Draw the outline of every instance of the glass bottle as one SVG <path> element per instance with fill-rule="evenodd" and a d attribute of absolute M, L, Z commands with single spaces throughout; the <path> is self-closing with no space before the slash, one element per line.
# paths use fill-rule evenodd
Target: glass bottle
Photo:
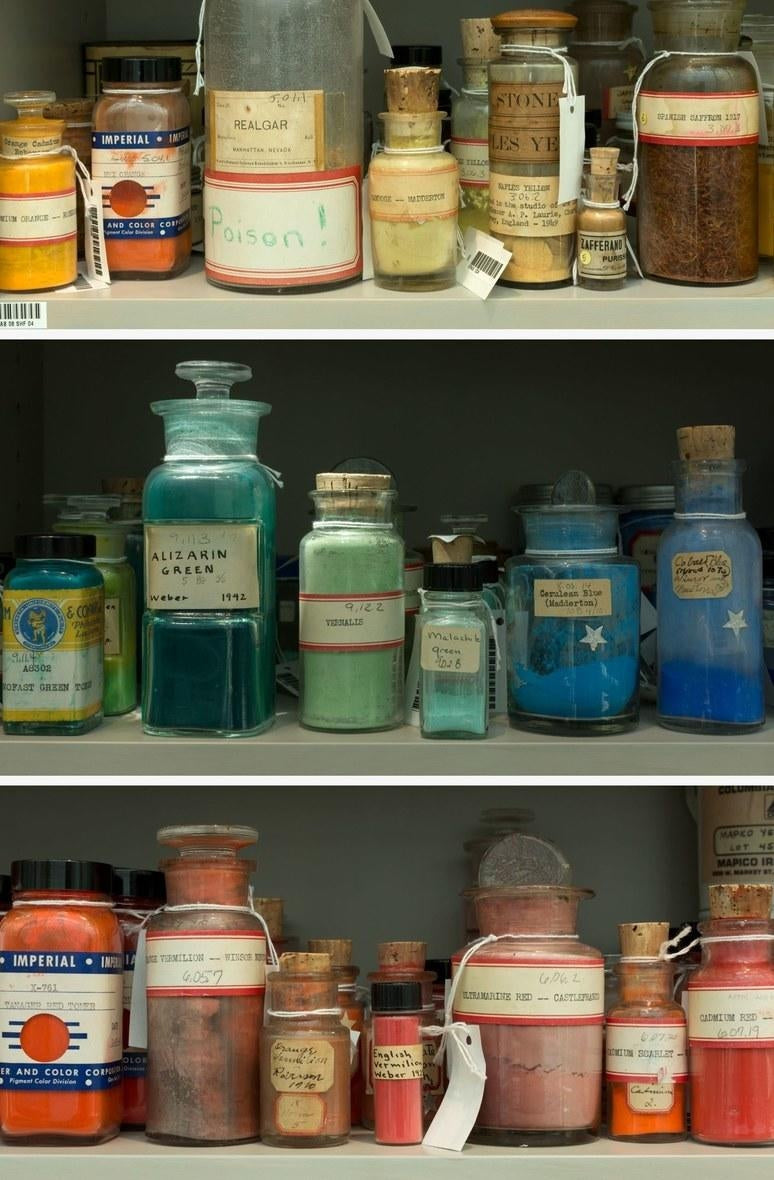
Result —
<path fill-rule="evenodd" d="M 363 8 L 361 0 L 243 0 L 208 0 L 205 21 L 207 160 L 205 176 L 205 261 L 207 278 L 215 285 L 234 289 L 273 292 L 332 287 L 362 277 L 361 199 L 363 119 Z"/>
<path fill-rule="evenodd" d="M 487 737 L 489 716 L 489 668 L 488 651 L 491 626 L 489 614 L 483 601 L 481 571 L 477 565 L 449 564 L 428 564 L 425 569 L 425 588 L 419 622 L 420 661 L 421 665 L 420 716 L 422 737 L 451 739 Z"/>
<path fill-rule="evenodd" d="M 146 733 L 241 736 L 258 734 L 273 724 L 275 703 L 274 664 L 275 640 L 275 541 L 276 519 L 274 478 L 256 457 L 256 437 L 259 420 L 272 411 L 266 403 L 230 398 L 232 385 L 252 379 L 252 370 L 247 366 L 212 361 L 193 361 L 177 365 L 176 374 L 196 386 L 196 398 L 156 402 L 150 408 L 164 419 L 167 450 L 165 462 L 149 474 L 144 490 L 146 612 L 144 617 L 143 722 Z"/>
<path fill-rule="evenodd" d="M 351 1033 L 363 1034 L 365 1026 L 365 992 L 357 984 L 361 969 L 352 963 L 352 940 L 348 939 L 308 940 L 308 952 L 315 954 L 328 954 L 331 962 L 331 968 L 337 984 L 337 999 L 343 1013 L 343 1022 Z M 362 1112 L 362 1090 L 363 1086 L 359 1046 L 353 1053 L 350 1065 L 350 1113 L 352 1127 L 360 1125 Z"/>
<path fill-rule="evenodd" d="M 50 91 L 27 91 L 3 94 L 3 102 L 16 110 L 18 119 L 0 122 L 0 222 L 2 229 L 0 240 L 0 290 L 20 293 L 50 290 L 68 286 L 77 279 L 77 219 L 75 162 L 70 154 L 56 152 L 61 148 L 65 129 L 65 121 L 44 119 L 43 109 L 57 97 Z"/>
<path fill-rule="evenodd" d="M 761 14 L 745 14 L 742 23 L 742 34 L 751 39 L 753 53 L 761 76 L 768 134 L 768 145 L 760 144 L 758 150 L 759 256 L 770 258 L 774 257 L 774 16 Z"/>
<path fill-rule="evenodd" d="M 483 580 L 482 595 L 484 603 L 489 609 L 488 672 L 489 717 L 507 713 L 507 671 L 506 648 L 507 641 L 505 612 L 506 600 L 505 587 L 501 577 L 499 559 L 491 555 L 475 555 L 472 563 L 479 567 L 481 576 Z"/>
<path fill-rule="evenodd" d="M 590 148 L 590 170 L 586 178 L 586 190 L 582 196 L 577 222 L 578 285 L 585 289 L 604 291 L 621 290 L 626 284 L 628 262 L 626 217 L 618 202 L 617 148 Z"/>
<path fill-rule="evenodd" d="M 490 231 L 513 255 L 499 282 L 509 286 L 548 288 L 569 284 L 575 245 L 576 200 L 558 204 L 559 180 L 559 99 L 564 93 L 565 72 L 561 61 L 554 56 L 526 51 L 541 46 L 563 54 L 577 82 L 577 63 L 566 54 L 566 39 L 578 20 L 568 13 L 531 10 L 514 11 L 492 18 L 493 26 L 502 39 L 502 57 L 490 64 Z"/>
<path fill-rule="evenodd" d="M 770 1100 L 774 1087 L 774 1021 L 770 998 L 774 991 L 774 923 L 770 920 L 773 886 L 765 884 L 710 885 L 710 921 L 701 924 L 703 962 L 688 984 L 688 1032 L 691 1063 L 691 1136 L 700 1142 L 728 1146 L 774 1145 L 774 1106 Z"/>
<path fill-rule="evenodd" d="M 350 1075 L 351 1039 L 338 1003 L 337 982 L 331 970 L 330 957 L 325 954 L 291 953 L 281 955 L 278 970 L 268 973 L 266 1023 L 261 1035 L 261 1139 L 266 1146 L 311 1148 L 332 1147 L 346 1143 L 350 1132 Z"/>
<path fill-rule="evenodd" d="M 152 1141 L 174 1145 L 223 1145 L 253 1141 L 259 1137 L 259 1040 L 264 1008 L 266 941 L 263 925 L 248 904 L 248 883 L 256 862 L 239 857 L 240 851 L 256 843 L 259 834 L 252 828 L 217 825 L 190 825 L 162 828 L 156 836 L 160 844 L 177 850 L 180 855 L 162 862 L 170 910 L 155 915 L 147 925 L 147 1135 Z M 190 964 L 208 963 L 205 969 Z"/>
<path fill-rule="evenodd" d="M 604 144 L 613 133 L 617 115 L 631 111 L 635 81 L 644 64 L 643 46 L 632 36 L 633 17 L 638 8 L 624 0 L 574 0 L 570 7 L 578 22 L 572 35 L 571 48 L 579 69 L 578 93 L 585 95 L 586 150 Z"/>
<path fill-rule="evenodd" d="M 661 538 L 658 568 L 658 720 L 665 727 L 692 732 L 745 733 L 760 728 L 765 721 L 762 609 L 762 557 L 760 540 L 742 511 L 742 478 L 745 462 L 734 459 L 733 427 L 697 427 L 678 430 L 682 459 L 675 465 L 677 512 Z"/>
<path fill-rule="evenodd" d="M 609 1137 L 623 1141 L 654 1143 L 679 1141 L 686 1137 L 686 1107 L 688 1075 L 686 1020 L 683 1008 L 673 998 L 675 965 L 660 957 L 661 946 L 669 939 L 669 923 L 639 923 L 618 925 L 622 955 L 616 969 L 620 992 L 613 1006 L 607 1010 L 606 1031 L 607 1122 Z"/>
<path fill-rule="evenodd" d="M 460 21 L 464 57 L 458 60 L 464 74 L 461 92 L 453 104 L 451 150 L 458 162 L 460 175 L 460 197 L 459 226 L 462 233 L 471 227 L 489 234 L 489 116 L 488 63 L 500 54 L 500 41 L 488 18 L 475 19 L 467 18 Z"/>
<path fill-rule="evenodd" d="M 469 886 L 476 887 L 479 882 L 478 874 L 481 862 L 487 852 L 501 837 L 520 832 L 536 818 L 533 811 L 527 809 L 509 808 L 507 809 L 486 809 L 481 812 L 479 818 L 480 828 L 476 835 L 464 841 L 463 848 L 468 861 L 467 882 Z M 466 941 L 471 941 L 479 936 L 475 905 L 470 888 L 463 895 L 465 930 Z"/>
<path fill-rule="evenodd" d="M 173 57 L 110 57 L 103 62 L 103 91 L 94 109 L 94 130 L 92 136 L 92 175 L 96 193 L 100 193 L 105 214 L 104 227 L 107 261 L 113 279 L 165 280 L 181 274 L 189 264 L 191 252 L 191 110 L 183 88 L 181 59 Z"/>
<path fill-rule="evenodd" d="M 673 521 L 675 504 L 675 490 L 673 485 L 631 485 L 619 489 L 617 499 L 621 507 L 620 526 L 622 555 L 636 559 L 640 569 L 642 594 L 652 609 L 652 623 L 643 614 L 640 650 L 640 690 L 642 699 L 655 702 L 657 691 L 657 555 L 663 530 Z"/>
<path fill-rule="evenodd" d="M 526 554 L 510 559 L 506 565 L 509 681 L 509 713 L 513 726 L 536 731 L 563 734 L 604 734 L 625 732 L 636 726 L 638 718 L 640 584 L 637 562 L 618 556 L 618 508 L 596 503 L 594 486 L 584 472 L 568 472 L 556 483 L 551 505 L 519 508 L 526 534 Z"/>
<path fill-rule="evenodd" d="M 13 908 L 0 925 L 0 1007 L 4 1031 L 0 1043 L 0 1136 L 8 1145 L 74 1146 L 104 1143 L 119 1134 L 122 1109 L 121 1072 L 121 1031 L 123 952 L 121 931 L 110 900 L 112 867 L 98 862 L 59 860 L 23 860 L 12 863 Z"/>
<path fill-rule="evenodd" d="M 5 734 L 79 736 L 99 726 L 103 716 L 104 648 L 104 580 L 93 562 L 97 547 L 93 536 L 73 535 L 65 536 L 33 535 L 16 538 L 16 564 L 6 577 L 3 594 L 3 725 Z"/>
<path fill-rule="evenodd" d="M 374 1126 L 376 1143 L 386 1145 L 414 1145 L 423 1142 L 423 1059 L 421 997 L 421 984 L 414 982 L 376 982 L 371 986 L 371 1003 L 373 1039 Z"/>
<path fill-rule="evenodd" d="M 464 951 L 453 956 L 453 1019 L 479 1025 L 488 1074 L 483 1100 L 471 1141 L 502 1146 L 570 1145 L 589 1141 L 599 1128 L 602 1079 L 604 968 L 601 952 L 580 942 L 576 933 L 578 902 L 594 896 L 592 891 L 565 886 L 523 886 L 484 887 L 473 891 L 481 935 L 495 934 L 499 941 L 479 947 L 465 965 L 460 982 L 456 981 Z"/>
<path fill-rule="evenodd" d="M 759 100 L 754 66 L 737 55 L 744 0 L 649 0 L 656 49 L 678 53 L 657 62 L 646 74 L 638 100 L 639 150 L 638 220 L 640 260 L 645 275 L 653 279 L 695 285 L 726 285 L 754 280 L 758 270 L 758 164 Z"/>
<path fill-rule="evenodd" d="M 618 170 L 620 183 L 619 194 L 627 194 L 631 184 L 633 172 L 633 162 L 635 154 L 634 141 L 634 120 L 630 109 L 616 117 L 614 132 L 607 141 L 606 146 L 618 148 L 619 152 Z M 637 213 L 636 191 L 631 198 L 628 210 L 625 213 L 627 232 L 629 241 L 636 255 L 638 248 Z M 628 265 L 628 274 L 632 278 L 637 272 L 633 259 L 629 256 Z"/>
<path fill-rule="evenodd" d="M 404 545 L 394 526 L 394 504 L 397 496 L 387 475 L 347 473 L 318 473 L 313 498 L 317 515 L 312 532 L 302 539 L 300 551 L 300 720 L 302 725 L 320 730 L 373 731 L 398 727 L 403 721 L 403 662 L 405 627 L 403 579 Z"/>

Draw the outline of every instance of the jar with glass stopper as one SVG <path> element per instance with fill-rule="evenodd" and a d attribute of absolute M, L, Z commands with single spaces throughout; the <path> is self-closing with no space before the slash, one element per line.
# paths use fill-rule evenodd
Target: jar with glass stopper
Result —
<path fill-rule="evenodd" d="M 480 565 L 445 562 L 429 564 L 425 569 L 425 584 L 419 623 L 421 680 L 420 685 L 420 723 L 422 737 L 451 739 L 483 738 L 487 736 L 489 717 L 489 640 L 491 627 L 490 616 L 483 599 L 482 571 Z"/>
<path fill-rule="evenodd" d="M 179 853 L 161 864 L 166 879 L 167 909 L 151 918 L 147 928 L 147 1137 L 155 1142 L 183 1146 L 223 1145 L 253 1141 L 259 1137 L 259 1051 L 264 1009 L 266 938 L 262 923 L 249 904 L 249 877 L 256 864 L 239 853 L 257 842 L 258 834 L 253 828 L 221 825 L 182 825 L 160 829 L 157 842 Z"/>
<path fill-rule="evenodd" d="M 559 203 L 560 139 L 560 98 L 566 94 L 566 68 L 577 81 L 577 63 L 567 55 L 567 39 L 578 19 L 569 13 L 528 9 L 508 12 L 492 18 L 493 27 L 502 39 L 502 56 L 489 66 L 490 92 L 490 231 L 513 255 L 499 282 L 509 286 L 547 288 L 563 286 L 570 282 L 575 243 L 576 199 Z"/>
<path fill-rule="evenodd" d="M 3 94 L 3 102 L 16 110 L 18 119 L 0 122 L 0 290 L 20 293 L 51 290 L 71 285 L 77 278 L 77 222 L 75 161 L 72 155 L 62 150 L 65 121 L 44 118 L 44 109 L 57 98 L 51 91 L 24 91 Z"/>
<path fill-rule="evenodd" d="M 459 228 L 463 234 L 471 227 L 489 234 L 489 110 L 488 63 L 500 55 L 500 41 L 488 18 L 461 20 L 463 55 L 459 62 L 463 72 L 463 82 L 460 95 L 453 102 L 451 150 L 459 165 L 460 193 Z"/>
<path fill-rule="evenodd" d="M 577 263 L 578 285 L 586 289 L 602 291 L 620 290 L 626 284 L 628 258 L 626 218 L 618 200 L 618 177 L 617 172 L 618 148 L 595 147 L 590 150 L 590 168 L 577 222 Z"/>
<path fill-rule="evenodd" d="M 760 728 L 765 722 L 762 598 L 762 550 L 759 537 L 742 510 L 742 480 L 746 463 L 735 458 L 735 431 L 733 426 L 685 426 L 677 431 L 680 459 L 676 465 L 676 513 L 661 537 L 658 560 L 658 720 L 664 727 L 696 733 L 748 733 Z"/>
<path fill-rule="evenodd" d="M 442 112 L 438 110 L 440 69 L 408 67 L 385 71 L 388 111 L 381 116 L 384 126 L 384 148 L 372 161 L 369 172 L 369 203 L 375 283 L 378 287 L 400 291 L 427 291 L 448 289 L 456 284 L 457 224 L 459 201 L 459 170 L 456 160 L 445 150 L 441 137 Z"/>
<path fill-rule="evenodd" d="M 586 149 L 605 144 L 613 131 L 617 115 L 631 111 L 635 81 L 644 63 L 643 46 L 631 33 L 636 6 L 623 0 L 575 0 L 569 7 L 578 20 L 572 36 L 571 49 L 579 68 L 579 93 L 585 95 Z"/>
<path fill-rule="evenodd" d="M 258 734 L 273 724 L 275 703 L 275 477 L 255 456 L 258 422 L 272 410 L 266 403 L 230 398 L 232 385 L 252 379 L 249 366 L 213 361 L 192 361 L 177 365 L 176 375 L 195 384 L 196 398 L 154 402 L 150 408 L 164 419 L 167 450 L 165 462 L 149 474 L 144 491 L 146 609 L 144 619 L 143 722 L 146 733 L 233 737 Z"/>
<path fill-rule="evenodd" d="M 584 472 L 569 471 L 555 483 L 550 504 L 520 507 L 526 538 L 525 554 L 511 558 L 506 564 L 509 700 L 510 722 L 518 728 L 558 734 L 591 735 L 625 732 L 637 725 L 639 709 L 640 574 L 636 561 L 618 555 L 618 507 L 597 502 L 593 483 Z"/>
<path fill-rule="evenodd" d="M 768 144 L 759 144 L 758 159 L 759 247 L 760 257 L 774 258 L 774 15 L 745 13 L 742 23 L 742 36 L 751 39 L 751 47 L 761 78 L 768 135 Z"/>
<path fill-rule="evenodd" d="M 361 969 L 352 963 L 352 939 L 309 939 L 308 952 L 316 954 L 329 954 L 331 963 L 331 969 L 336 980 L 338 1001 L 343 1013 L 343 1022 L 350 1032 L 362 1036 L 365 1025 L 365 992 L 357 984 Z M 362 1094 L 363 1084 L 358 1036 L 357 1045 L 353 1044 L 350 1070 L 351 1126 L 360 1125 L 362 1113 Z"/>

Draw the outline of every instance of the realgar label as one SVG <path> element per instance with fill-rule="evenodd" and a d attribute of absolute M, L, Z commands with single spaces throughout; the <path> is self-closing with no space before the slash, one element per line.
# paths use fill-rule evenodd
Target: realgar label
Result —
<path fill-rule="evenodd" d="M 322 90 L 271 92 L 213 91 L 208 92 L 209 158 L 211 167 L 220 172 L 243 173 L 277 172 L 284 173 L 323 171 L 325 165 L 325 96 Z"/>
<path fill-rule="evenodd" d="M 677 553 L 672 557 L 672 579 L 674 594 L 681 599 L 711 599 L 728 597 L 733 591 L 733 572 L 731 557 L 723 551 L 697 551 Z"/>
<path fill-rule="evenodd" d="M 183 522 L 179 524 L 145 525 L 145 560 L 146 606 L 153 610 L 197 611 L 258 609 L 260 605 L 258 570 L 258 542 L 259 526 L 255 524 L 235 524 L 229 525 Z"/>

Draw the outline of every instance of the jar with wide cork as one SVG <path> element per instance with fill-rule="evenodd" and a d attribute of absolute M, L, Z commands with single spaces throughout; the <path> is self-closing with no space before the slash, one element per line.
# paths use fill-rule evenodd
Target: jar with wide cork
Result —
<path fill-rule="evenodd" d="M 308 952 L 318 954 L 328 954 L 331 961 L 331 968 L 337 983 L 338 1002 L 342 1009 L 344 1022 L 351 1032 L 362 1035 L 365 1027 L 366 993 L 357 984 L 361 969 L 352 963 L 352 939 L 319 939 L 308 941 Z M 362 1114 L 362 1070 L 358 1037 L 358 1045 L 352 1056 L 350 1089 L 351 1103 L 351 1126 L 360 1125 Z"/>
<path fill-rule="evenodd" d="M 460 95 L 453 102 L 451 150 L 458 163 L 460 179 L 459 227 L 463 234 L 470 227 L 489 233 L 489 112 L 488 63 L 500 55 L 500 41 L 488 18 L 461 20 L 463 55 L 459 62 L 463 72 L 463 82 Z"/>
<path fill-rule="evenodd" d="M 332 971 L 330 955 L 298 952 L 281 955 L 278 970 L 270 972 L 267 978 L 266 1023 L 261 1035 L 261 1139 L 267 1146 L 320 1148 L 341 1145 L 348 1140 L 350 1129 L 350 1077 L 351 1039 L 338 998 L 338 982 Z"/>
<path fill-rule="evenodd" d="M 568 7 L 578 20 L 570 45 L 579 69 L 579 93 L 585 95 L 586 149 L 605 144 L 614 131 L 617 116 L 631 110 L 636 78 L 644 64 L 643 46 L 632 34 L 632 25 L 636 7 L 625 0 L 576 0 Z"/>
<path fill-rule="evenodd" d="M 490 231 L 513 255 L 499 282 L 509 286 L 543 288 L 559 287 L 570 283 L 575 244 L 576 200 L 558 203 L 560 160 L 560 98 L 565 95 L 565 63 L 577 82 L 578 65 L 566 52 L 566 41 L 578 18 L 568 13 L 528 9 L 508 12 L 492 18 L 493 27 L 502 39 L 502 56 L 489 66 L 490 94 L 489 152 L 490 164 Z"/>
<path fill-rule="evenodd" d="M 256 843 L 259 834 L 252 828 L 215 825 L 165 827 L 158 832 L 158 843 L 177 850 L 180 856 L 162 862 L 167 888 L 168 907 L 149 921 L 146 940 L 148 1041 L 146 1135 L 155 1142 L 182 1146 L 235 1144 L 259 1138 L 259 1067 L 260 1033 L 264 1009 L 266 938 L 262 923 L 248 903 L 249 878 L 256 862 L 239 857 L 240 851 Z"/>
<path fill-rule="evenodd" d="M 583 195 L 577 224 L 578 244 L 578 285 L 586 289 L 604 291 L 618 290 L 625 286 L 627 274 L 627 233 L 626 218 L 618 200 L 618 148 L 596 148 L 590 149 L 590 170 L 587 180 L 587 192 Z"/>

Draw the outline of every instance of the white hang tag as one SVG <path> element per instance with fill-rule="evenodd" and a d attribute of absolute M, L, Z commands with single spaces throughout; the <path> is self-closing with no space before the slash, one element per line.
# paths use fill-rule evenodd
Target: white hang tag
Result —
<path fill-rule="evenodd" d="M 577 201 L 580 195 L 585 145 L 585 96 L 578 95 L 571 99 L 566 97 L 559 99 L 560 116 L 560 167 L 558 196 L 557 200 L 559 205 L 572 201 Z"/>
<path fill-rule="evenodd" d="M 360 1031 L 354 1029 L 350 1029 L 350 1040 L 351 1044 L 350 1061 L 351 1073 L 355 1072 L 359 1058 L 359 1043 L 361 1035 Z"/>
<path fill-rule="evenodd" d="M 391 59 L 394 57 L 392 46 L 382 23 L 373 5 L 370 0 L 362 0 L 363 11 L 370 28 L 380 54 Z"/>
<path fill-rule="evenodd" d="M 92 288 L 106 288 L 112 284 L 107 261 L 104 231 L 104 215 L 102 207 L 95 198 L 92 179 L 82 164 L 77 173 L 85 208 L 85 263 L 84 276 Z"/>
<path fill-rule="evenodd" d="M 446 1047 L 447 1068 L 450 1076 L 448 1088 L 437 1113 L 423 1139 L 423 1146 L 461 1152 L 476 1122 L 483 1098 L 486 1081 L 486 1065 L 481 1042 L 480 1027 L 473 1025 L 467 1025 L 466 1039 L 468 1052 L 480 1075 L 470 1069 L 458 1043 L 454 1036 L 448 1036 Z"/>
<path fill-rule="evenodd" d="M 132 983 L 132 991 L 129 1030 L 129 1046 L 134 1049 L 141 1050 L 147 1049 L 147 1007 L 146 984 L 147 973 L 146 966 L 146 930 L 143 926 L 139 933 L 136 952 L 134 973 Z"/>
<path fill-rule="evenodd" d="M 363 255 L 363 281 L 374 280 L 374 269 L 372 247 L 372 236 L 369 206 L 369 190 L 370 184 L 369 177 L 365 176 L 362 187 L 362 215 L 363 237 L 362 247 Z"/>
<path fill-rule="evenodd" d="M 767 114 L 764 93 L 764 86 L 761 77 L 759 67 L 754 55 L 751 51 L 740 50 L 735 55 L 747 61 L 753 68 L 755 72 L 757 80 L 759 104 L 759 145 L 768 145 L 769 141 L 768 134 Z"/>
<path fill-rule="evenodd" d="M 499 240 L 473 227 L 468 227 L 464 236 L 463 257 L 457 268 L 457 279 L 458 283 L 482 299 L 486 299 L 496 285 L 511 259 L 511 252 L 507 251 Z"/>

